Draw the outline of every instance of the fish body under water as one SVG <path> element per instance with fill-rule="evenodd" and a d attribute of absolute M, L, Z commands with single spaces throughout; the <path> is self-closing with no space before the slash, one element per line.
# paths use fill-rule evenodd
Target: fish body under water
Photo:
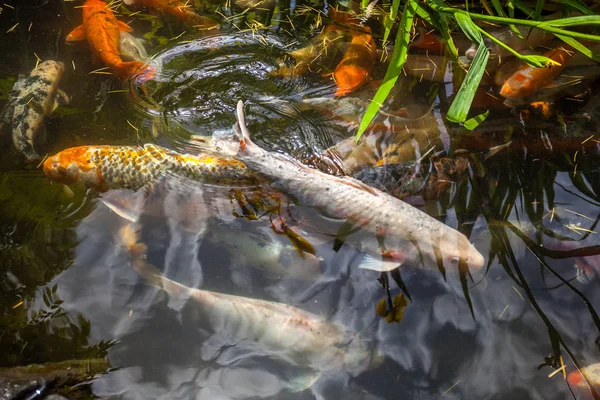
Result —
<path fill-rule="evenodd" d="M 542 68 L 538 68 L 528 65 L 524 65 L 509 77 L 505 82 L 501 89 L 500 94 L 505 97 L 510 99 L 526 97 L 533 94 L 559 76 L 564 68 L 566 62 L 575 54 L 575 50 L 566 44 L 555 48 L 543 55 L 556 63 Z"/>
<path fill-rule="evenodd" d="M 211 242 L 229 250 L 237 264 L 248 264 L 261 269 L 271 276 L 308 280 L 315 280 L 321 275 L 320 260 L 315 255 L 305 252 L 300 253 L 297 248 L 290 243 L 282 242 L 272 231 L 265 234 L 252 233 L 236 231 L 220 225 L 211 228 L 207 238 Z"/>
<path fill-rule="evenodd" d="M 140 5 L 155 10 L 160 13 L 170 15 L 200 30 L 207 31 L 215 31 L 220 28 L 219 24 L 215 21 L 207 17 L 202 16 L 196 13 L 187 2 L 185 4 L 178 0 L 124 0 L 124 3 L 128 5 Z"/>
<path fill-rule="evenodd" d="M 342 96 L 352 92 L 367 82 L 373 70 L 376 59 L 376 46 L 370 30 L 367 26 L 363 31 L 351 31 L 352 38 L 349 46 L 340 62 L 332 74 L 337 86 L 335 96 Z"/>
<path fill-rule="evenodd" d="M 131 32 L 132 28 L 123 22 L 116 19 L 115 15 L 105 2 L 101 0 L 86 0 L 82 8 L 83 23 L 77 27 L 67 35 L 66 41 L 70 42 L 83 40 L 86 39 L 93 55 L 93 58 L 101 60 L 110 70 L 114 75 L 122 79 L 129 79 L 134 78 L 144 80 L 151 79 L 154 75 L 154 71 L 144 63 L 139 61 L 131 61 L 127 62 L 123 61 L 119 50 L 120 36 L 120 32 Z"/>
<path fill-rule="evenodd" d="M 379 260 L 368 259 L 360 267 L 380 271 L 392 270 L 405 263 L 417 267 L 422 263 L 425 265 L 432 264 L 445 267 L 453 266 L 463 270 L 468 266 L 474 269 L 480 269 L 484 263 L 484 258 L 469 241 L 466 236 L 440 222 L 421 211 L 395 198 L 352 178 L 343 178 L 332 176 L 310 168 L 282 154 L 271 153 L 257 146 L 250 140 L 243 112 L 243 104 L 240 100 L 237 109 L 238 121 L 231 133 L 216 137 L 215 144 L 218 150 L 243 162 L 249 168 L 266 178 L 273 187 L 296 198 L 303 204 L 317 208 L 326 216 L 338 219 L 367 233 L 367 237 L 356 240 L 355 234 L 349 234 L 345 241 Z"/>
<path fill-rule="evenodd" d="M 119 50 L 122 57 L 123 58 L 144 63 L 148 63 L 148 55 L 144 45 L 145 39 L 137 38 L 128 32 L 122 31 L 120 33 Z"/>
<path fill-rule="evenodd" d="M 579 370 L 570 373 L 567 378 L 567 382 L 588 397 L 583 398 L 593 398 L 595 399 L 600 398 L 600 363 L 596 363 L 584 367 Z"/>
<path fill-rule="evenodd" d="M 342 370 L 356 375 L 381 363 L 382 357 L 378 350 L 355 333 L 340 325 L 330 322 L 326 318 L 286 304 L 190 288 L 166 278 L 145 261 L 146 246 L 136 242 L 132 226 L 128 225 L 120 230 L 120 236 L 132 259 L 134 269 L 145 279 L 174 297 L 187 299 L 201 307 L 205 311 L 213 329 L 222 336 L 232 338 L 238 345 L 245 343 L 268 354 L 297 366 L 308 367 L 316 371 L 314 377 L 296 390 L 302 390 L 310 387 L 322 372 L 329 370 Z"/>
<path fill-rule="evenodd" d="M 257 180 L 252 176 L 244 164 L 234 160 L 207 155 L 197 155 L 183 154 L 155 145 L 147 144 L 142 147 L 134 146 L 82 146 L 66 149 L 46 159 L 43 165 L 44 173 L 54 181 L 69 185 L 79 183 L 102 192 L 112 189 L 131 189 L 136 190 L 159 179 L 169 173 L 194 180 L 205 182 L 227 182 L 238 184 L 253 183 Z"/>
<path fill-rule="evenodd" d="M 41 140 L 40 132 L 44 130 L 45 119 L 51 115 L 59 101 L 68 103 L 69 99 L 58 87 L 64 71 L 64 63 L 49 60 L 41 63 L 33 70 L 29 76 L 18 80 L 9 93 L 9 100 L 2 117 L 2 125 L 11 126 L 13 142 L 16 148 L 30 160 L 40 159 L 35 150 L 35 144 Z"/>

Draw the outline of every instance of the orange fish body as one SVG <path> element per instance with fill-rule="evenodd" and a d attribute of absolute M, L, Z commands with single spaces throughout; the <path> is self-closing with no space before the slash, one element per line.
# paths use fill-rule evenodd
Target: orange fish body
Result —
<path fill-rule="evenodd" d="M 138 61 L 124 62 L 121 58 L 119 50 L 119 41 L 121 31 L 128 32 L 132 30 L 127 24 L 117 20 L 113 12 L 103 0 L 87 0 L 84 5 L 82 13 L 83 17 L 83 23 L 67 35 L 67 42 L 82 40 L 86 39 L 93 53 L 94 58 L 100 59 L 110 70 L 114 75 L 122 79 L 128 79 L 137 76 L 142 76 L 147 79 L 151 78 L 153 73 L 147 66 Z"/>
<path fill-rule="evenodd" d="M 372 72 L 376 58 L 376 46 L 371 34 L 370 29 L 366 28 L 364 32 L 351 32 L 352 38 L 349 47 L 341 61 L 333 72 L 333 76 L 337 86 L 336 96 L 342 96 L 355 90 L 367 82 Z"/>
<path fill-rule="evenodd" d="M 563 45 L 543 54 L 550 59 L 561 65 L 552 65 L 542 68 L 538 68 L 527 65 L 520 68 L 507 79 L 501 89 L 500 94 L 506 98 L 513 99 L 526 97 L 531 95 L 549 83 L 559 75 L 562 71 L 566 62 L 576 53 L 571 46 Z"/>
<path fill-rule="evenodd" d="M 209 18 L 197 14 L 187 5 L 178 0 L 130 0 L 125 2 L 128 4 L 139 4 L 151 9 L 153 9 L 163 14 L 169 14 L 187 24 L 198 28 L 202 30 L 215 30 L 219 28 L 219 24 L 215 21 Z"/>

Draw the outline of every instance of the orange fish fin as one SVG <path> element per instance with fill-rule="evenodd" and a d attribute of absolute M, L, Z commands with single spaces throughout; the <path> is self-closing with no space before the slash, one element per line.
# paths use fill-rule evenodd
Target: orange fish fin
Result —
<path fill-rule="evenodd" d="M 117 21 L 118 26 L 119 30 L 126 32 L 131 32 L 133 29 L 128 25 L 121 21 Z"/>
<path fill-rule="evenodd" d="M 86 34 L 85 29 L 83 25 L 79 25 L 74 29 L 67 35 L 66 40 L 68 42 L 78 41 L 86 39 Z"/>

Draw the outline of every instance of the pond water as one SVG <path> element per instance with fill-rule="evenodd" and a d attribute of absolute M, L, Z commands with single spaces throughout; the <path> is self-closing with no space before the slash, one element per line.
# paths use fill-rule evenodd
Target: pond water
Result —
<path fill-rule="evenodd" d="M 454 87 L 451 80 L 440 83 L 406 75 L 359 145 L 346 152 L 376 85 L 369 83 L 346 99 L 334 97 L 336 83 L 316 70 L 297 76 L 277 75 L 282 65 L 294 65 L 285 52 L 307 43 L 316 31 L 296 29 L 308 16 L 301 14 L 271 30 L 243 31 L 224 23 L 220 34 L 205 36 L 172 20 L 144 13 L 131 16 L 134 33 L 154 32 L 146 46 L 157 76 L 141 85 L 96 72 L 86 43 L 64 44 L 64 38 L 82 19 L 74 2 L 47 0 L 3 7 L 0 28 L 7 32 L 1 40 L 0 87 L 4 96 L 19 73 L 27 73 L 36 65 L 36 58 L 62 60 L 67 68 L 60 87 L 71 97 L 69 106 L 60 106 L 47 124 L 48 143 L 40 147 L 40 155 L 80 145 L 139 145 L 153 143 L 178 152 L 201 153 L 213 132 L 226 132 L 234 124 L 236 103 L 242 99 L 253 140 L 263 149 L 288 155 L 333 174 L 343 171 L 391 193 L 404 184 L 405 200 L 468 237 L 485 259 L 484 267 L 466 273 L 436 265 L 404 266 L 390 274 L 360 268 L 366 254 L 323 233 L 343 230 L 343 224 L 262 184 L 202 183 L 169 172 L 155 184 L 138 191 L 120 190 L 103 193 L 51 182 L 36 163 L 28 163 L 14 149 L 5 131 L 0 168 L 0 367 L 7 368 L 68 360 L 106 359 L 106 372 L 89 381 L 89 388 L 70 395 L 77 398 L 323 399 L 562 399 L 587 397 L 568 384 L 559 368 L 569 372 L 600 361 L 599 279 L 599 194 L 597 85 L 591 85 L 585 97 L 557 102 L 563 116 L 523 115 L 501 106 L 482 105 L 491 115 L 472 132 L 444 121 Z M 144 261 L 158 268 L 164 276 L 187 287 L 290 305 L 345 327 L 352 337 L 377 353 L 377 362 L 360 364 L 358 368 L 307 368 L 303 354 L 277 355 L 261 347 L 261 340 L 241 339 L 213 323 L 216 318 L 204 304 L 159 290 L 136 271 L 120 233 L 131 225 L 148 250 Z M 299 255 L 291 234 L 278 234 L 272 227 L 281 217 L 310 243 L 312 254 Z M 425 199 L 408 186 L 419 173 L 425 181 L 437 172 L 437 185 Z M 377 162 L 383 158 L 406 164 L 423 157 L 419 171 L 413 162 L 411 175 Z M 402 295 L 407 301 L 395 319 L 379 315 Z M 458 162 L 445 171 L 435 161 L 447 157 Z M 386 67 L 377 63 L 373 76 L 381 80 Z M 352 352 L 345 342 L 338 344 L 343 354 Z M 123 218 L 122 205 L 135 217 Z"/>

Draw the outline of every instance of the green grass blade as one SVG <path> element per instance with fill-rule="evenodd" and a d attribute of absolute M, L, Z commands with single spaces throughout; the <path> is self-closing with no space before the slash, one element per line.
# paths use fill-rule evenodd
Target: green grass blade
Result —
<path fill-rule="evenodd" d="M 545 0 L 537 0 L 536 5 L 535 11 L 533 15 L 533 19 L 536 20 L 540 20 L 541 18 L 541 13 L 545 4 Z"/>
<path fill-rule="evenodd" d="M 410 38 L 410 34 L 418 5 L 418 0 L 407 0 L 403 11 L 401 20 L 398 26 L 398 30 L 391 59 L 382 83 L 366 110 L 361 120 L 356 139 L 358 141 L 383 104 L 397 80 L 401 72 L 406 60 Z"/>
<path fill-rule="evenodd" d="M 487 110 L 487 111 L 465 121 L 464 123 L 464 127 L 469 130 L 471 131 L 481 124 L 487 118 L 489 114 L 489 110 Z"/>
<path fill-rule="evenodd" d="M 553 20 L 549 20 L 540 22 L 539 27 L 542 28 L 546 26 L 557 27 L 582 26 L 580 25 L 600 25 L 600 15 L 582 15 L 584 16 L 579 16 L 564 18 Z"/>
<path fill-rule="evenodd" d="M 435 26 L 442 37 L 445 43 L 450 55 L 452 59 L 456 61 L 459 55 L 455 44 L 450 33 L 451 32 L 446 15 L 439 13 L 431 13 L 431 24 Z M 436 1 L 440 0 L 433 0 Z"/>
<path fill-rule="evenodd" d="M 492 4 L 497 14 L 503 17 L 508 17 L 503 8 L 499 0 L 492 0 Z M 519 38 L 523 39 L 523 37 L 519 31 L 514 24 L 510 24 L 509 27 Z M 512 13 L 510 16 L 511 18 L 514 17 L 514 6 L 512 9 Z M 512 4 L 510 1 L 509 3 L 509 8 Z"/>
<path fill-rule="evenodd" d="M 571 46 L 576 50 L 580 52 L 596 62 L 600 62 L 600 56 L 595 54 L 588 48 L 573 38 L 554 33 L 556 34 L 554 35 L 567 44 Z"/>
<path fill-rule="evenodd" d="M 557 0 L 557 2 L 567 5 L 577 10 L 583 14 L 586 15 L 595 15 L 594 11 L 593 11 L 588 7 L 577 0 Z"/>
<path fill-rule="evenodd" d="M 454 15 L 456 21 L 461 29 L 470 40 L 474 43 L 479 44 L 483 44 L 483 39 L 481 34 L 477 25 L 473 22 L 468 13 L 457 13 Z"/>
<path fill-rule="evenodd" d="M 489 56 L 489 50 L 482 43 L 478 48 L 476 55 L 462 84 L 454 100 L 449 109 L 446 117 L 448 121 L 459 123 L 465 122 L 467 116 L 475 94 L 485 70 Z"/>
<path fill-rule="evenodd" d="M 384 29 L 383 46 L 387 45 L 387 41 L 392 28 L 393 24 L 397 17 L 399 7 L 401 0 L 393 0 L 392 5 L 389 16 L 386 15 L 384 22 Z"/>

